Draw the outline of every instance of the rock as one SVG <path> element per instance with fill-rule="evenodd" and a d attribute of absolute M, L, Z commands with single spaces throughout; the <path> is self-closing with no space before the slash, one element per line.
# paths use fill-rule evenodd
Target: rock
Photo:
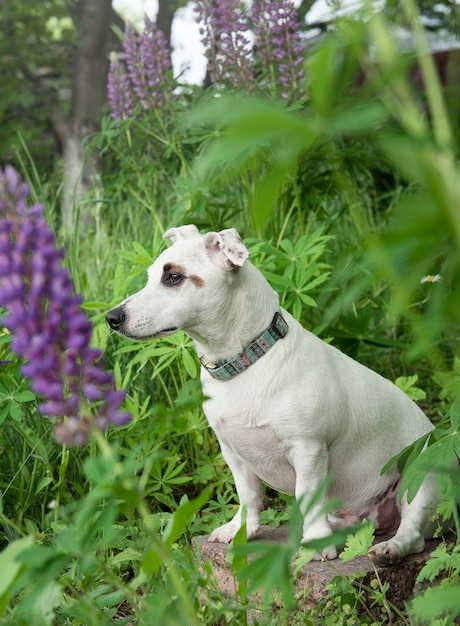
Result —
<path fill-rule="evenodd" d="M 376 578 L 376 571 L 382 584 L 388 582 L 390 586 L 387 595 L 388 601 L 400 608 L 412 597 L 416 578 L 432 552 L 439 543 L 440 539 L 427 540 L 424 551 L 419 554 L 408 556 L 400 564 L 383 567 L 375 567 L 367 557 L 358 557 L 346 563 L 342 562 L 339 558 L 332 561 L 310 561 L 304 568 L 304 575 L 296 582 L 297 590 L 304 589 L 310 589 L 309 601 L 318 602 L 327 596 L 326 588 L 333 578 L 339 574 L 348 576 L 360 572 L 366 572 L 363 581 L 364 585 L 369 586 L 372 579 Z M 227 557 L 228 545 L 208 541 L 207 536 L 195 537 L 193 542 L 195 551 L 203 558 L 208 558 L 212 561 L 215 573 L 221 591 L 229 595 L 235 594 L 237 582 L 231 573 Z M 287 526 L 282 526 L 275 528 L 263 525 L 257 535 L 257 541 L 276 543 L 284 543 L 287 539 Z M 377 542 L 387 538 L 380 535 Z"/>

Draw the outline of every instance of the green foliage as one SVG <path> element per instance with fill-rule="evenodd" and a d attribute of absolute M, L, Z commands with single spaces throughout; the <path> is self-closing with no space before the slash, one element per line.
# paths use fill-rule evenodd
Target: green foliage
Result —
<path fill-rule="evenodd" d="M 289 310 L 299 320 L 305 307 L 317 307 L 316 300 L 312 297 L 318 289 L 330 276 L 330 266 L 320 259 L 324 256 L 327 243 L 332 237 L 323 235 L 322 229 L 318 229 L 307 235 L 301 236 L 295 244 L 288 239 L 281 240 L 278 247 L 262 241 L 253 241 L 250 247 L 250 252 L 275 290 L 279 292 L 281 305 Z"/>
<path fill-rule="evenodd" d="M 434 471 L 441 491 L 447 499 L 448 503 L 444 512 L 446 519 L 453 515 L 456 521 L 457 533 L 460 529 L 458 520 L 457 503 L 459 499 L 458 478 L 458 470 L 454 470 L 453 459 L 460 457 L 460 442 L 458 438 L 458 432 L 460 424 L 460 395 L 443 419 L 432 432 L 423 436 L 404 449 L 390 461 L 382 470 L 383 473 L 396 462 L 403 475 L 399 491 L 400 495 L 407 493 L 408 502 L 411 502 L 415 496 L 428 472 Z"/>
<path fill-rule="evenodd" d="M 147 508 L 138 479 L 133 479 L 130 465 L 121 463 L 115 451 L 116 447 L 109 448 L 105 442 L 101 442 L 101 453 L 97 458 L 87 460 L 84 469 L 93 486 L 88 495 L 76 505 L 67 510 L 63 519 L 58 520 L 57 529 L 51 542 L 34 540 L 31 535 L 18 540 L 10 545 L 1 555 L 5 565 L 11 564 L 2 582 L 3 616 L 9 599 L 21 592 L 21 602 L 9 613 L 17 624 L 25 623 L 33 617 L 35 623 L 54 624 L 58 618 L 76 619 L 76 623 L 95 624 L 108 624 L 117 613 L 117 607 L 123 602 L 133 607 L 139 602 L 147 602 L 146 596 L 139 592 L 146 588 L 161 568 L 181 599 L 184 618 L 188 613 L 191 623 L 196 623 L 194 599 L 184 587 L 179 571 L 184 568 L 181 551 L 174 555 L 173 546 L 198 510 L 210 496 L 205 492 L 195 501 L 183 500 L 160 535 L 155 522 Z M 136 545 L 135 535 L 128 536 L 127 527 L 117 519 L 120 509 L 125 502 L 138 509 L 144 528 L 143 543 L 148 547 L 142 557 Z M 128 586 L 125 580 L 127 570 L 120 565 L 133 566 L 136 576 Z M 162 610 L 165 615 L 171 610 L 171 600 Z"/>
<path fill-rule="evenodd" d="M 405 377 L 403 376 L 399 377 L 395 380 L 395 384 L 411 398 L 412 400 L 417 401 L 424 400 L 426 397 L 426 392 L 422 389 L 414 385 L 418 380 L 418 375 L 412 375 L 414 376 Z"/>
<path fill-rule="evenodd" d="M 420 583 L 425 580 L 433 582 L 437 576 L 439 576 L 441 572 L 447 572 L 450 577 L 455 576 L 459 577 L 460 571 L 460 546 L 458 545 L 452 547 L 445 544 L 441 544 L 431 553 L 430 558 L 420 572 L 415 582 Z"/>
<path fill-rule="evenodd" d="M 21 136 L 23 136 L 38 165 L 42 179 L 56 164 L 57 143 L 49 119 L 49 112 L 43 104 L 46 95 L 54 94 L 57 79 L 61 88 L 68 87 L 70 46 L 76 37 L 65 0 L 58 0 L 26 6 L 21 0 L 10 0 L 2 9 L 0 16 L 0 53 L 2 60 L 2 96 L 0 104 L 0 120 L 2 131 L 0 138 L 0 152 L 2 159 L 11 161 L 16 158 L 15 149 L 21 149 Z M 40 83 L 44 73 L 49 76 L 47 83 Z"/>
<path fill-rule="evenodd" d="M 415 616 L 418 621 L 421 625 L 438 626 L 447 626 L 454 623 L 455 618 L 459 615 L 460 611 L 459 594 L 460 587 L 458 584 L 442 588 L 428 588 L 424 594 L 419 597 L 415 598 L 412 604 L 411 614 Z"/>

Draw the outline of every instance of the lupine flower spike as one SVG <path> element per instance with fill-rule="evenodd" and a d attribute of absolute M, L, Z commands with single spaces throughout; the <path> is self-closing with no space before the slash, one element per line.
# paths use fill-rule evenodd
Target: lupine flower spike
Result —
<path fill-rule="evenodd" d="M 193 9 L 200 27 L 201 40 L 206 50 L 205 55 L 208 61 L 208 67 L 212 82 L 219 84 L 228 84 L 250 91 L 255 88 L 248 23 L 243 4 L 240 0 L 196 0 Z"/>
<path fill-rule="evenodd" d="M 145 17 L 144 31 L 138 35 L 133 25 L 128 23 L 125 30 L 125 37 L 123 42 L 126 72 L 117 59 L 112 60 L 107 85 L 109 103 L 112 117 L 116 119 L 128 119 L 132 116 L 137 102 L 139 102 L 143 110 L 150 110 L 162 105 L 169 99 L 174 97 L 173 91 L 174 85 L 169 76 L 172 72 L 172 68 L 169 49 L 166 39 L 154 22 Z"/>
<path fill-rule="evenodd" d="M 134 101 L 128 74 L 124 71 L 117 57 L 113 56 L 110 63 L 110 68 L 108 76 L 107 91 L 108 100 L 111 110 L 111 114 L 113 118 L 122 120 L 132 118 L 134 111 Z"/>
<path fill-rule="evenodd" d="M 42 413 L 58 420 L 55 431 L 57 441 L 69 445 L 85 444 L 92 429 L 105 430 L 109 424 L 121 425 L 128 422 L 132 416 L 120 410 L 125 392 L 116 391 L 112 375 L 104 370 L 101 363 L 102 351 L 89 347 L 93 328 L 81 307 L 82 298 L 75 294 L 69 271 L 63 265 L 64 250 L 56 248 L 55 237 L 45 218 L 43 205 L 39 203 L 27 207 L 28 188 L 13 167 L 7 166 L 0 174 L 0 306 L 9 313 L 2 323 L 13 335 L 11 349 L 25 361 L 21 370 L 24 375 L 30 378 L 32 390 L 44 398 L 39 408 Z M 95 410 L 90 410 L 95 402 Z"/>
<path fill-rule="evenodd" d="M 272 75 L 266 77 L 275 89 L 280 85 L 282 98 L 294 100 L 305 97 L 304 49 L 300 33 L 300 25 L 297 10 L 292 0 L 254 0 L 252 6 L 252 19 L 255 41 L 255 45 L 259 59 L 260 65 L 266 72 L 272 71 Z"/>

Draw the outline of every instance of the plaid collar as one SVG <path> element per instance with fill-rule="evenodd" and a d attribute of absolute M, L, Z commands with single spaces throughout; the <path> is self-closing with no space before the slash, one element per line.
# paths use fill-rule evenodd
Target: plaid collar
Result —
<path fill-rule="evenodd" d="M 234 358 L 225 362 L 211 363 L 201 354 L 198 355 L 202 364 L 212 377 L 221 381 L 229 380 L 249 367 L 269 351 L 274 344 L 280 339 L 284 338 L 288 331 L 288 325 L 280 313 L 276 312 L 274 317 L 270 326 L 259 335 L 239 354 Z"/>

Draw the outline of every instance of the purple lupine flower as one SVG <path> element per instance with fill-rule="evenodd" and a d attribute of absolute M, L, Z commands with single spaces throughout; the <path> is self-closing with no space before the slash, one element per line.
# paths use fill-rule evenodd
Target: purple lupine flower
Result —
<path fill-rule="evenodd" d="M 114 119 L 130 119 L 134 111 L 134 102 L 131 85 L 128 74 L 124 71 L 119 61 L 116 57 L 111 59 L 107 85 L 107 90 L 108 100 L 111 110 L 111 114 Z"/>
<path fill-rule="evenodd" d="M 55 433 L 58 441 L 70 445 L 79 445 L 85 443 L 92 428 L 105 430 L 110 423 L 120 425 L 128 422 L 131 416 L 120 409 L 124 396 L 123 392 L 116 391 L 112 375 L 101 368 L 101 351 L 90 347 L 92 327 L 81 307 L 82 297 L 75 295 L 69 271 L 62 266 L 64 251 L 56 248 L 55 236 L 45 219 L 43 204 L 38 203 L 28 207 L 26 201 L 30 191 L 13 167 L 7 166 L 0 174 L 0 305 L 10 313 L 2 322 L 13 334 L 11 349 L 26 361 L 20 371 L 31 380 L 31 389 L 45 399 L 39 408 L 41 412 L 52 418 L 68 418 L 57 425 Z M 89 403 L 97 402 L 95 416 L 90 412 Z"/>
<path fill-rule="evenodd" d="M 139 49 L 142 62 L 147 71 L 147 87 L 149 92 L 150 100 L 154 105 L 160 104 L 164 101 L 167 94 L 168 75 L 172 70 L 171 58 L 167 42 L 163 32 L 159 29 L 155 23 L 145 16 L 144 21 L 144 29 L 139 38 Z"/>
<path fill-rule="evenodd" d="M 207 68 L 212 83 L 218 83 L 220 79 L 220 70 L 217 58 L 217 41 L 214 32 L 216 29 L 216 17 L 215 8 L 213 0 L 195 0 L 193 10 L 196 15 L 196 21 L 200 26 L 199 31 L 201 38 L 201 42 L 205 50 L 205 56 L 207 60 Z"/>
<path fill-rule="evenodd" d="M 143 94 L 146 89 L 145 81 L 139 49 L 139 45 L 138 36 L 134 27 L 131 23 L 127 23 L 125 29 L 125 36 L 123 42 L 123 46 L 125 54 L 125 61 L 129 78 L 138 97 L 142 101 L 143 97 L 138 94 Z"/>
<path fill-rule="evenodd" d="M 208 60 L 208 67 L 212 82 L 217 83 L 231 84 L 238 88 L 250 91 L 254 89 L 253 67 L 247 18 L 243 4 L 240 0 L 195 0 L 194 11 L 196 15 L 196 20 L 200 25 L 201 41 L 205 48 L 205 55 Z"/>
<path fill-rule="evenodd" d="M 282 87 L 281 96 L 286 99 L 300 99 L 305 97 L 304 50 L 301 38 L 298 13 L 292 0 L 254 0 L 252 7 L 252 21 L 257 51 L 261 67 L 265 69 L 271 68 L 272 72 L 266 77 L 273 88 L 278 84 Z"/>
<path fill-rule="evenodd" d="M 163 34 L 154 23 L 146 17 L 144 30 L 141 36 L 137 34 L 132 24 L 127 24 L 125 31 L 125 38 L 123 43 L 127 68 L 130 80 L 144 110 L 149 110 L 164 103 L 169 95 L 172 95 L 172 84 L 168 84 L 168 76 L 172 68 L 168 45 Z"/>

